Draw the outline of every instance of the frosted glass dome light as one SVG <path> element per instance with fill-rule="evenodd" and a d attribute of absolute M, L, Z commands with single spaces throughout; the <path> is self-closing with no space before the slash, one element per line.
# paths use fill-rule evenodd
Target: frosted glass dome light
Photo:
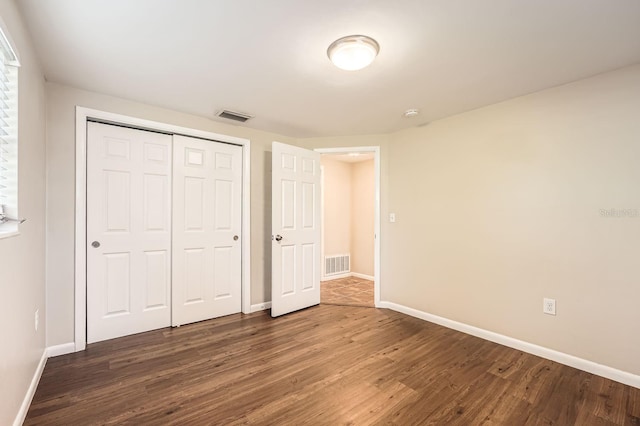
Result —
<path fill-rule="evenodd" d="M 328 58 L 339 68 L 350 71 L 358 70 L 364 68 L 372 63 L 379 51 L 379 45 L 375 40 L 369 37 L 360 35 L 351 35 L 339 39 L 333 42 L 329 47 L 327 51 Z"/>

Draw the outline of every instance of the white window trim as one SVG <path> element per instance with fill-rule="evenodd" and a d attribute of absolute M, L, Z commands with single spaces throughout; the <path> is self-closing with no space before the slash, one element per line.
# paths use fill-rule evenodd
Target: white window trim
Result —
<path fill-rule="evenodd" d="M 0 196 L 0 239 L 11 237 L 19 235 L 19 225 L 24 221 L 18 220 L 18 91 L 18 76 L 19 58 L 3 22 L 0 19 L 0 57 L 6 62 L 1 66 L 8 67 L 6 71 L 3 69 L 0 74 L 11 76 L 8 87 L 14 89 L 9 91 L 9 98 L 5 100 L 9 107 L 10 116 L 2 117 L 2 121 L 8 131 L 6 135 L 0 135 L 0 147 L 4 152 L 4 158 L 9 160 L 9 168 L 14 169 L 4 173 L 0 170 L 0 185 L 4 177 L 13 181 L 7 191 L 9 195 Z M 3 162 L 3 156 L 0 150 L 0 166 Z M 3 149 L 1 145 L 6 145 Z"/>

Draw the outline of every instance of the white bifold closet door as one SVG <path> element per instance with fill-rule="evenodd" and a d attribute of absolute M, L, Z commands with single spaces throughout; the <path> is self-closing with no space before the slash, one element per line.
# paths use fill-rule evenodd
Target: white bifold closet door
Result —
<path fill-rule="evenodd" d="M 173 220 L 173 306 L 172 325 L 176 326 L 239 312 L 241 308 L 241 246 L 242 148 L 238 146 L 175 135 L 173 142 L 173 191 L 174 197 Z"/>
<path fill-rule="evenodd" d="M 169 326 L 171 319 L 171 154 L 172 136 L 164 134 L 90 122 L 88 126 L 87 175 L 87 343 L 94 342 Z"/>

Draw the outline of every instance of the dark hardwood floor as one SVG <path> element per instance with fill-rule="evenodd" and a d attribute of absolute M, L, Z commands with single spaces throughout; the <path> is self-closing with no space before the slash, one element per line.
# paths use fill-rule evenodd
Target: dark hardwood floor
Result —
<path fill-rule="evenodd" d="M 321 303 L 326 304 L 353 306 L 374 307 L 374 282 L 369 280 L 355 277 L 349 277 L 321 282 Z"/>
<path fill-rule="evenodd" d="M 330 305 L 322 305 L 275 319 L 264 312 L 248 315 L 235 315 L 173 329 L 165 329 L 89 345 L 86 351 L 49 359 L 26 420 L 25 425 L 151 424 L 202 425 L 396 424 L 401 425 L 640 425 L 640 390 L 388 310 Z"/>

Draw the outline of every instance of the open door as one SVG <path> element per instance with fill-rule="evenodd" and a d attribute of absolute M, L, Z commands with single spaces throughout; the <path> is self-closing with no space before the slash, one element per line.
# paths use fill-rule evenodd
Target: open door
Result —
<path fill-rule="evenodd" d="M 274 141 L 272 149 L 272 296 L 271 316 L 275 317 L 320 303 L 320 207 L 320 153 L 280 143 Z"/>

